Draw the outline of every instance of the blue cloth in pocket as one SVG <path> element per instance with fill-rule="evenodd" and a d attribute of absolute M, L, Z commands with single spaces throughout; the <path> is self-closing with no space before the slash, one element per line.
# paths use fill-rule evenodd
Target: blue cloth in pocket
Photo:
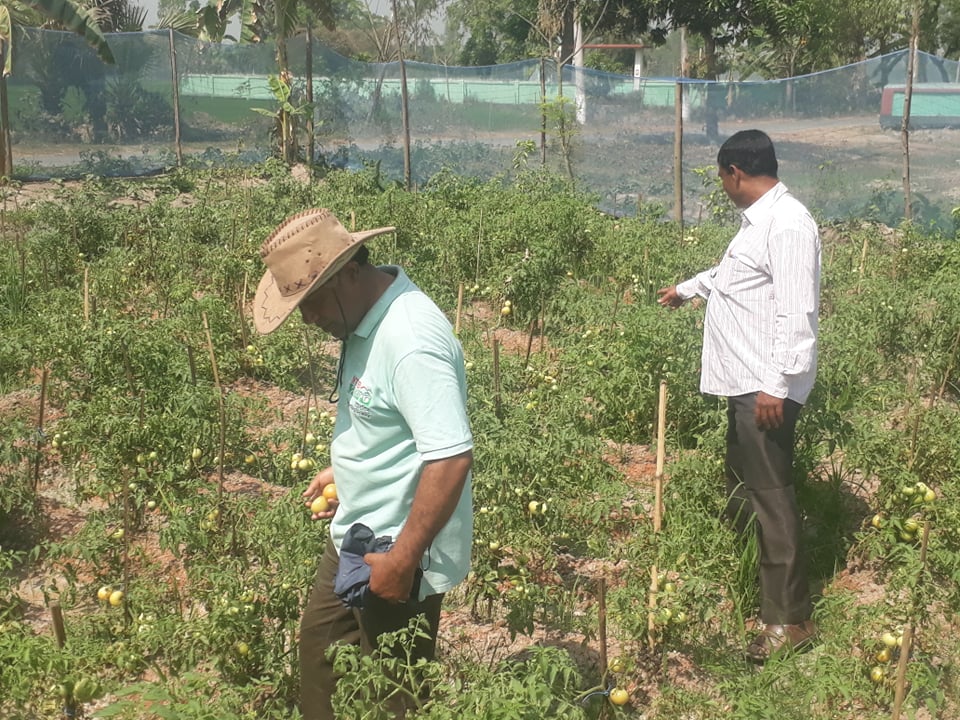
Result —
<path fill-rule="evenodd" d="M 334 585 L 334 591 L 346 607 L 362 609 L 369 594 L 371 568 L 363 559 L 367 553 L 387 552 L 394 544 L 392 537 L 388 536 L 377 537 L 369 527 L 361 523 L 355 523 L 346 531 L 340 548 L 339 563 Z M 411 601 L 416 602 L 419 596 L 419 589 L 422 572 L 418 567 L 411 594 Z"/>

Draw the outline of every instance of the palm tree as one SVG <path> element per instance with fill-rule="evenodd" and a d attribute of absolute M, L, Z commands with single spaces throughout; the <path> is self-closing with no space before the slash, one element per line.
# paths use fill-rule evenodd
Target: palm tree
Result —
<path fill-rule="evenodd" d="M 92 14 L 73 0 L 0 0 L 0 87 L 0 176 L 8 177 L 12 176 L 13 168 L 6 78 L 12 74 L 12 52 L 13 30 L 16 25 L 35 25 L 44 20 L 52 21 L 82 36 L 95 50 L 104 63 L 114 64 L 115 60 L 106 39 Z"/>

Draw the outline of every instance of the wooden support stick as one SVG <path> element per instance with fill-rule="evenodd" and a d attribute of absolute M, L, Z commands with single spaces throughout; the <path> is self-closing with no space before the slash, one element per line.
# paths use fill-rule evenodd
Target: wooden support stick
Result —
<path fill-rule="evenodd" d="M 58 647 L 63 648 L 66 642 L 66 636 L 65 625 L 61 606 L 58 600 L 52 600 L 50 606 L 50 610 L 56 639 Z"/>
<path fill-rule="evenodd" d="M 464 294 L 464 283 L 460 282 L 458 290 L 458 295 L 455 320 L 454 331 L 455 335 L 459 335 L 461 322 L 461 318 Z"/>
<path fill-rule="evenodd" d="M 665 459 L 665 432 L 666 418 L 667 384 L 663 379 L 660 384 L 658 415 L 657 448 L 655 482 L 654 525 L 654 533 L 660 532 L 662 524 L 663 504 L 663 474 Z"/>
<path fill-rule="evenodd" d="M 238 307 L 241 331 L 242 343 L 245 349 L 249 343 L 248 334 L 248 329 L 246 324 L 245 311 L 245 305 L 248 288 L 248 274 L 244 273 L 243 283 L 239 301 L 239 309 Z"/>
<path fill-rule="evenodd" d="M 865 236 L 863 241 L 859 269 L 859 275 L 856 292 L 859 295 L 861 291 L 861 287 L 864 273 L 869 241 L 869 237 Z"/>
<path fill-rule="evenodd" d="M 906 682 L 906 672 L 914 638 L 914 628 L 912 620 L 908 620 L 903 632 L 895 682 L 895 695 L 892 714 L 892 720 L 899 720 L 902 710 L 902 706 L 905 698 Z M 922 531 L 921 540 L 920 571 L 920 581 L 926 569 L 927 552 L 929 540 L 930 520 L 925 520 Z M 917 588 L 913 588 L 914 600 L 916 601 Z"/>
<path fill-rule="evenodd" d="M 651 575 L 648 597 L 648 646 L 651 651 L 655 650 L 658 640 L 658 635 L 655 622 L 655 613 L 657 602 L 657 594 L 659 586 L 657 565 L 653 564 L 650 571 Z"/>
<path fill-rule="evenodd" d="M 598 614 L 599 658 L 601 678 L 605 675 L 608 665 L 608 655 L 606 625 L 607 616 L 606 601 L 606 581 L 604 577 L 599 578 L 598 597 Z"/>
<path fill-rule="evenodd" d="M 219 423 L 218 481 L 218 507 L 222 504 L 223 498 L 224 468 L 225 442 L 225 427 L 226 423 L 223 391 L 221 383 L 208 320 L 206 313 L 204 311 L 202 318 L 206 336 L 208 351 L 210 358 L 214 380 L 217 392 Z"/>
<path fill-rule="evenodd" d="M 500 347 L 498 338 L 494 334 L 493 343 L 493 364 L 494 386 L 494 391 L 495 413 L 498 418 L 502 417 L 501 388 L 501 379 L 500 372 L 499 351 Z"/>
<path fill-rule="evenodd" d="M 188 358 L 188 363 L 190 372 L 191 382 L 192 385 L 196 386 L 197 382 L 197 374 L 193 348 L 189 345 L 186 345 L 186 349 Z"/>
<path fill-rule="evenodd" d="M 534 335 L 537 328 L 537 319 L 535 316 L 531 321 L 528 333 L 528 339 L 524 363 L 525 368 L 529 363 L 531 354 Z"/>
<path fill-rule="evenodd" d="M 663 474 L 665 455 L 665 436 L 667 387 L 666 380 L 660 382 L 657 433 L 657 449 L 655 483 L 655 492 L 653 512 L 653 527 L 655 535 L 660 533 L 662 525 L 663 499 Z M 656 608 L 659 585 L 657 564 L 653 564 L 651 568 L 651 579 L 649 595 L 648 636 L 650 649 L 654 650 L 658 639 L 654 616 L 654 612 Z"/>
<path fill-rule="evenodd" d="M 84 267 L 83 304 L 84 323 L 89 325 L 90 319 L 90 302 L 89 279 L 89 267 Z"/>
<path fill-rule="evenodd" d="M 541 296 L 540 326 L 540 336 L 539 349 L 540 353 L 544 353 L 545 347 L 546 325 L 545 326 L 546 303 L 545 299 Z"/>
<path fill-rule="evenodd" d="M 47 386 L 48 370 L 46 367 L 42 371 L 39 404 L 39 408 L 36 435 L 37 433 L 33 473 L 33 490 L 35 494 L 39 486 L 40 474 L 40 469 L 44 439 L 43 430 L 45 418 L 45 399 Z"/>

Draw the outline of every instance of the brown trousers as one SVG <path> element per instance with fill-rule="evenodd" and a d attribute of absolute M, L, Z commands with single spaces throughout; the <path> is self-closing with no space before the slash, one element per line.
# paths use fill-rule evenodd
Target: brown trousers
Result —
<path fill-rule="evenodd" d="M 338 556 L 332 541 L 328 540 L 307 604 L 301 619 L 300 634 L 301 708 L 304 720 L 335 720 L 331 701 L 337 680 L 332 661 L 327 658 L 327 649 L 337 642 L 358 645 L 369 655 L 377 648 L 377 639 L 381 634 L 405 628 L 412 617 L 423 613 L 427 621 L 429 638 L 417 638 L 414 650 L 415 658 L 434 659 L 443 594 L 431 595 L 418 604 L 389 604 L 374 597 L 362 611 L 345 607 L 333 591 L 338 564 Z"/>
<path fill-rule="evenodd" d="M 728 420 L 725 474 L 728 496 L 727 513 L 742 534 L 755 519 L 758 535 L 760 562 L 760 619 L 767 624 L 795 624 L 810 619 L 812 612 L 806 569 L 806 560 L 801 544 L 801 519 L 792 478 L 795 428 L 801 405 L 788 399 L 784 401 L 784 422 L 780 428 L 764 431 L 758 430 L 755 419 L 756 393 L 728 398 Z"/>

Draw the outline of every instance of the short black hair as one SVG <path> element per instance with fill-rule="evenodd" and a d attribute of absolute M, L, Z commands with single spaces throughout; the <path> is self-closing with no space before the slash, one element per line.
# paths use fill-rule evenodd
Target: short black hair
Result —
<path fill-rule="evenodd" d="M 370 253 L 369 249 L 365 245 L 361 245 L 356 252 L 351 258 L 351 260 L 357 262 L 357 264 L 362 266 L 368 263 Z"/>
<path fill-rule="evenodd" d="M 767 134 L 759 130 L 744 130 L 736 133 L 728 138 L 719 149 L 717 159 L 718 166 L 728 171 L 734 165 L 747 175 L 755 177 L 762 176 L 777 178 L 778 164 L 772 141 Z"/>

